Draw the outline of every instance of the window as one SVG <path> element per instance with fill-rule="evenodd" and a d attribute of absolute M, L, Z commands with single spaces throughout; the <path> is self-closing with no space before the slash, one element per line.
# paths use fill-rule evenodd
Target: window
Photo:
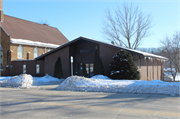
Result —
<path fill-rule="evenodd" d="M 19 45 L 18 49 L 17 58 L 23 58 L 23 50 L 21 45 Z"/>
<path fill-rule="evenodd" d="M 0 59 L 1 69 L 0 70 L 3 71 L 3 49 L 1 45 L 0 46 Z"/>
<path fill-rule="evenodd" d="M 23 73 L 26 73 L 26 65 L 23 65 Z"/>
<path fill-rule="evenodd" d="M 90 77 L 92 77 L 94 72 L 94 64 L 92 62 L 90 65 Z"/>
<path fill-rule="evenodd" d="M 38 49 L 39 48 L 35 47 L 34 52 L 34 58 L 38 57 Z"/>
<path fill-rule="evenodd" d="M 36 64 L 36 73 L 40 73 L 40 65 L 38 64 Z"/>

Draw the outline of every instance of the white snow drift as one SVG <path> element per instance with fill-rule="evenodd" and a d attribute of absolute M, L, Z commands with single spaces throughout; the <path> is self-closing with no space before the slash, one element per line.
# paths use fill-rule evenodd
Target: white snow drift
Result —
<path fill-rule="evenodd" d="M 22 75 L 12 77 L 12 78 L 4 80 L 0 83 L 2 84 L 0 85 L 5 86 L 18 87 L 27 88 L 31 87 L 33 83 L 33 77 L 31 75 L 25 74 L 20 74 Z"/>
<path fill-rule="evenodd" d="M 144 94 L 142 93 L 159 94 L 178 95 L 179 95 L 180 91 L 180 82 L 165 82 L 158 80 L 149 81 L 137 80 L 113 80 L 105 76 L 101 75 L 94 76 L 90 78 L 81 77 L 77 76 L 71 76 L 64 80 L 64 79 L 59 80 L 59 79 L 47 75 L 43 77 L 33 77 L 30 75 L 26 74 L 22 74 L 22 75 L 11 77 L 0 77 L 0 82 L 2 86 L 18 87 L 23 88 L 29 88 L 35 86 L 47 84 L 61 84 L 56 88 L 59 90 L 68 90 L 83 91 L 102 92 L 108 92 L 127 93 L 139 93 Z"/>
<path fill-rule="evenodd" d="M 42 85 L 55 84 L 59 84 L 66 79 L 60 79 L 53 77 L 49 75 L 45 75 L 44 77 L 33 77 L 33 85 Z"/>
<path fill-rule="evenodd" d="M 48 75 L 47 75 L 43 77 L 32 77 L 31 75 L 27 74 L 20 74 L 22 75 L 11 77 L 0 77 L 0 82 L 2 86 L 6 87 L 8 86 L 13 87 L 28 88 L 32 87 L 33 86 L 44 85 L 53 84 L 57 84 L 57 85 L 61 83 L 64 79 L 60 79 L 52 77 Z"/>
<path fill-rule="evenodd" d="M 149 81 L 135 80 L 110 80 L 87 78 L 76 76 L 72 76 L 68 78 L 57 87 L 58 90 L 70 90 L 81 91 L 85 91 L 104 92 L 109 92 L 128 93 L 139 93 L 144 94 L 142 93 L 159 94 L 164 94 L 175 95 L 179 95 L 180 88 L 180 83 L 178 82 L 165 82 L 158 80 Z"/>

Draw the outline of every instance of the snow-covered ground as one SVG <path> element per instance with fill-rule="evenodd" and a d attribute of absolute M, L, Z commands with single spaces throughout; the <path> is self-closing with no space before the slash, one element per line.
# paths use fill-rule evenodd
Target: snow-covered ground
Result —
<path fill-rule="evenodd" d="M 35 86 L 50 84 L 55 84 L 60 85 L 55 89 L 60 90 L 66 90 L 83 91 L 102 92 L 108 92 L 127 93 L 132 93 L 151 94 L 162 94 L 175 95 L 179 95 L 180 91 L 180 82 L 165 82 L 158 80 L 149 81 L 137 80 L 113 80 L 105 76 L 101 75 L 94 76 L 90 78 L 75 76 L 68 77 L 67 79 L 62 79 L 60 80 L 51 76 L 47 75 L 43 77 L 32 77 L 31 75 L 23 74 L 22 75 L 11 77 L 0 77 L 0 82 L 2 87 L 3 86 L 18 87 L 29 88 Z"/>
<path fill-rule="evenodd" d="M 73 76 L 69 77 L 64 81 L 56 88 L 59 90 L 68 90 L 83 91 L 102 92 L 108 92 L 127 93 L 138 93 L 145 94 L 143 93 L 154 94 L 164 94 L 175 95 L 179 95 L 180 91 L 180 82 L 165 82 L 158 80 L 149 81 L 137 80 L 112 80 L 106 77 L 103 79 L 104 76 L 95 76 L 97 77 L 93 78 L 88 78 L 76 76 Z M 97 79 L 95 78 L 98 77 L 100 79 Z"/>
<path fill-rule="evenodd" d="M 47 75 L 43 77 L 33 77 L 33 84 L 34 86 L 39 85 L 48 85 L 55 84 L 59 84 L 65 80 L 66 79 L 60 79 L 52 77 L 52 76 Z"/>

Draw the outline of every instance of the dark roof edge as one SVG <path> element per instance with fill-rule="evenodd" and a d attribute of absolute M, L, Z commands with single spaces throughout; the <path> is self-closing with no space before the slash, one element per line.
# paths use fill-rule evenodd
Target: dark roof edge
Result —
<path fill-rule="evenodd" d="M 120 46 L 110 44 L 103 42 L 88 38 L 80 36 L 81 37 L 75 38 L 77 39 L 68 42 L 50 51 L 34 59 L 37 60 L 41 60 L 39 59 L 43 58 L 48 55 L 54 52 L 67 46 L 72 43 L 77 41 L 81 39 L 88 41 L 92 41 L 91 42 L 103 44 L 109 46 L 118 48 L 126 50 L 130 52 L 136 53 L 141 55 L 145 57 L 152 57 L 161 59 L 166 60 L 167 60 L 169 59 L 158 55 L 155 55 L 153 54 L 140 51 L 127 48 Z"/>
<path fill-rule="evenodd" d="M 76 41 L 81 39 L 81 37 L 80 37 L 78 38 L 77 38 L 74 40 L 68 42 L 64 44 L 63 44 L 60 46 L 44 54 L 39 56 L 33 60 L 38 60 L 56 51 L 63 48 Z"/>
<path fill-rule="evenodd" d="M 121 46 L 111 44 L 99 41 L 89 38 L 83 37 L 80 38 L 85 38 L 86 40 L 90 40 L 96 42 L 96 43 L 100 43 L 105 45 L 118 48 L 126 50 L 130 52 L 136 53 L 141 55 L 145 57 L 152 57 L 161 59 L 168 60 L 168 58 L 161 56 L 149 53 L 144 52 L 137 50 L 131 49 Z"/>

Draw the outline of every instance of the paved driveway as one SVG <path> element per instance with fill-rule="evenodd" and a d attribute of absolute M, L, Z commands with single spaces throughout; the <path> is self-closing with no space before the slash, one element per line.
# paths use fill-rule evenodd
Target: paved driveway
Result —
<path fill-rule="evenodd" d="M 70 118 L 75 119 L 131 119 L 137 119 L 141 118 L 144 119 L 149 118 L 158 119 L 167 118 L 172 119 L 176 119 L 180 118 L 180 97 L 175 97 L 164 95 L 140 94 L 129 94 L 113 93 L 91 92 L 83 92 L 67 91 L 45 90 L 26 89 L 6 88 L 0 88 L 0 100 L 1 106 L 0 110 L 1 114 L 1 119 L 66 119 Z"/>

